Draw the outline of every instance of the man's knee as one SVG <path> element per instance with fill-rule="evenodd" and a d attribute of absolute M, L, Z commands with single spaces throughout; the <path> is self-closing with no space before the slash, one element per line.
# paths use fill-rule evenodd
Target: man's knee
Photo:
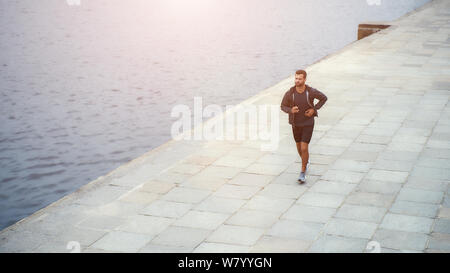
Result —
<path fill-rule="evenodd" d="M 304 142 L 301 142 L 301 150 L 302 154 L 304 152 L 308 152 L 308 143 Z"/>

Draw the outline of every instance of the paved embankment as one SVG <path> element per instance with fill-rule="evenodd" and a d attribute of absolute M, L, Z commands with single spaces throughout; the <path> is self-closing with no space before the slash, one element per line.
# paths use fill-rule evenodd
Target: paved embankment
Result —
<path fill-rule="evenodd" d="M 391 27 L 349 45 L 340 51 L 308 67 L 308 84 L 328 95 L 328 102 L 320 109 L 310 147 L 310 165 L 307 183 L 301 186 L 297 183 L 300 161 L 285 114 L 280 111 L 280 141 L 277 151 L 261 151 L 258 141 L 171 141 L 87 185 L 78 191 L 35 213 L 0 233 L 0 252 L 69 252 L 66 247 L 69 241 L 79 242 L 82 252 L 331 252 L 339 251 L 364 252 L 371 240 L 380 246 L 382 252 L 421 252 L 450 251 L 450 104 L 450 1 L 435 0 L 418 10 L 395 21 Z M 246 104 L 279 104 L 284 93 L 293 83 L 293 76 L 247 100 Z"/>

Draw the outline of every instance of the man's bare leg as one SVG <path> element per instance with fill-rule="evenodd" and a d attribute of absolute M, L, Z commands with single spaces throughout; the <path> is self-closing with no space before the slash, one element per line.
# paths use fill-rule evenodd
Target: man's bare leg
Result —
<path fill-rule="evenodd" d="M 302 165 L 301 172 L 305 172 L 307 163 L 309 159 L 308 143 L 304 142 L 296 142 L 297 150 L 302 160 Z"/>
<path fill-rule="evenodd" d="M 296 145 L 298 153 L 300 157 L 302 156 L 301 149 L 301 142 L 296 142 Z"/>

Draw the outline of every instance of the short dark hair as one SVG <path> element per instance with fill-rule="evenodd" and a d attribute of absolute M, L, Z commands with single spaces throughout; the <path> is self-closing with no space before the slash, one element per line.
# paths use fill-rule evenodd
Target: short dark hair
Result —
<path fill-rule="evenodd" d="M 305 70 L 297 70 L 295 74 L 302 74 L 304 77 L 305 79 L 307 76 L 307 74 Z"/>

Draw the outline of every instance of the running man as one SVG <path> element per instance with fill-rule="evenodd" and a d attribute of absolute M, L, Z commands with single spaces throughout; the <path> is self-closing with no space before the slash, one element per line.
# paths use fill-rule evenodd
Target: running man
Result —
<path fill-rule="evenodd" d="M 306 180 L 306 175 L 307 165 L 309 161 L 309 155 L 308 146 L 313 133 L 314 123 L 314 117 L 318 116 L 317 111 L 319 109 L 324 105 L 328 98 L 321 92 L 305 84 L 307 75 L 306 71 L 302 70 L 298 70 L 295 74 L 295 86 L 291 87 L 285 94 L 281 103 L 281 110 L 289 114 L 289 122 L 292 126 L 293 134 L 296 144 L 297 150 L 302 160 L 302 166 L 298 181 L 303 184 Z M 318 99 L 319 101 L 315 106 L 314 104 L 314 99 Z"/>

